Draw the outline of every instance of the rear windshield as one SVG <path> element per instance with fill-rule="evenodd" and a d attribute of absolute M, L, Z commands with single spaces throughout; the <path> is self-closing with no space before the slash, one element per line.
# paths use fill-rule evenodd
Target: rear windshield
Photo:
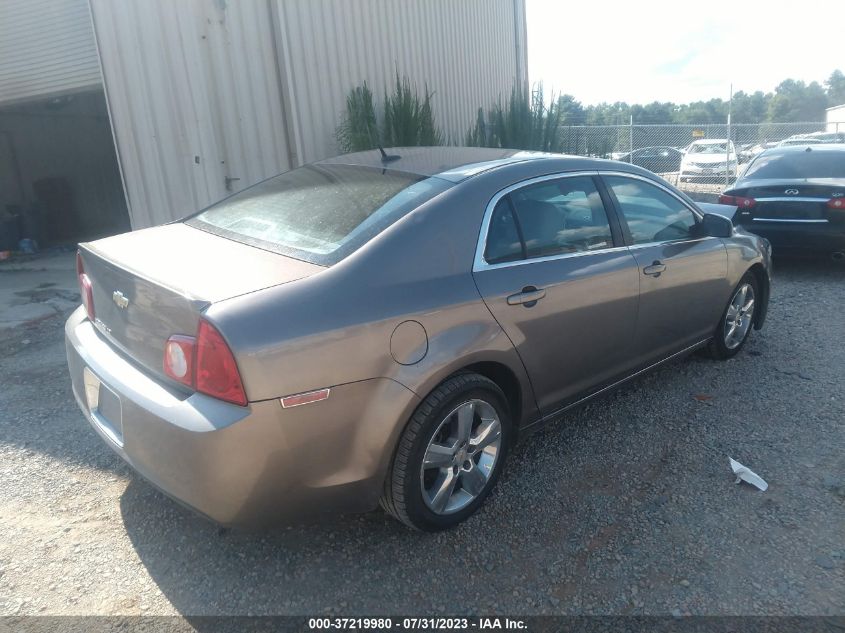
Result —
<path fill-rule="evenodd" d="M 431 198 L 451 187 L 452 183 L 442 179 L 386 169 L 346 165 L 324 165 L 318 164 L 301 167 L 264 181 L 212 206 L 187 220 L 188 224 L 228 238 L 320 265 L 330 265 L 346 257 L 400 218 Z"/>
<path fill-rule="evenodd" d="M 762 153 L 750 165 L 744 175 L 745 178 L 765 179 L 800 178 L 845 178 L 845 151 L 811 151 L 780 153 Z"/>

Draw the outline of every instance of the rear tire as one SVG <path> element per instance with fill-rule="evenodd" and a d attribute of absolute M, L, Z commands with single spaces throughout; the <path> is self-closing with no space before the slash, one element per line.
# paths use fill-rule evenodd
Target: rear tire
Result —
<path fill-rule="evenodd" d="M 401 436 L 386 480 L 380 505 L 391 516 L 413 528 L 424 531 L 437 531 L 453 527 L 471 516 L 483 503 L 495 485 L 503 467 L 510 442 L 512 425 L 507 401 L 501 389 L 491 380 L 475 373 L 462 373 L 449 378 L 432 391 L 418 407 Z"/>
<path fill-rule="evenodd" d="M 710 357 L 717 360 L 726 360 L 735 356 L 745 344 L 753 328 L 760 294 L 757 279 L 752 273 L 747 272 L 742 278 L 734 290 L 716 329 L 713 338 L 707 346 L 707 352 Z"/>

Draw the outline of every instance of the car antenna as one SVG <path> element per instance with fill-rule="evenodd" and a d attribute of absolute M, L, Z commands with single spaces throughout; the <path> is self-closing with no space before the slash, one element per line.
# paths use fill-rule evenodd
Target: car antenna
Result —
<path fill-rule="evenodd" d="M 811 152 L 812 150 L 813 149 L 809 146 L 808 146 L 805 151 L 806 152 Z"/>
<path fill-rule="evenodd" d="M 398 155 L 388 155 L 377 138 L 377 132 L 375 135 L 368 120 L 366 123 L 368 136 L 371 144 L 374 144 L 378 149 L 380 151 L 382 163 L 388 163 L 398 160 L 402 157 Z"/>
<path fill-rule="evenodd" d="M 392 162 L 400 159 L 402 157 L 399 155 L 388 155 L 385 151 L 381 145 L 377 145 L 378 148 L 381 154 L 381 162 L 384 163 Z"/>

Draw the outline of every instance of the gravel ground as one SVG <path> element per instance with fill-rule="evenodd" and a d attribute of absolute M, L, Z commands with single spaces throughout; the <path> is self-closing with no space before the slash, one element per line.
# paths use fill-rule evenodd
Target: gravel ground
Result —
<path fill-rule="evenodd" d="M 334 522 L 255 533 L 222 530 L 178 506 L 135 477 L 90 430 L 73 401 L 66 372 L 61 324 L 58 318 L 2 333 L 0 352 L 0 615 L 19 614 L 434 614 L 466 611 L 532 614 L 845 614 L 845 344 L 845 270 L 818 263 L 780 262 L 768 324 L 736 359 L 721 364 L 697 357 L 674 363 L 530 436 L 516 448 L 498 488 L 481 512 L 456 530 L 434 535 L 414 533 L 378 512 Z M 766 493 L 732 483 L 728 454 L 756 471 L 771 484 Z"/>

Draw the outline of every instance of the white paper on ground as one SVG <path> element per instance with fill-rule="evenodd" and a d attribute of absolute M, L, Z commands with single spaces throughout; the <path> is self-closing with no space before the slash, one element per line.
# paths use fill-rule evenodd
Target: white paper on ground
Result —
<path fill-rule="evenodd" d="M 735 484 L 739 484 L 742 480 L 756 487 L 762 491 L 768 490 L 768 483 L 755 473 L 737 461 L 729 457 L 730 464 L 733 472 L 736 476 Z"/>

